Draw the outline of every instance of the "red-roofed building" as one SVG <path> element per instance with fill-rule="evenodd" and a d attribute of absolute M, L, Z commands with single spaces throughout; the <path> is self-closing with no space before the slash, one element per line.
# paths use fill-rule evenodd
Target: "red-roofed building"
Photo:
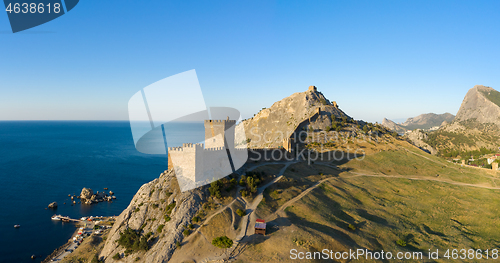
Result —
<path fill-rule="evenodd" d="M 266 225 L 265 220 L 260 219 L 256 219 L 255 226 L 255 234 L 260 234 L 265 235 L 266 233 Z"/>

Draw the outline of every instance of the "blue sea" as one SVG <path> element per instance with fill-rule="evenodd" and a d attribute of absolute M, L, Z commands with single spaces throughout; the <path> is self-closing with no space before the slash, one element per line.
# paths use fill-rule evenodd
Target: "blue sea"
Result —
<path fill-rule="evenodd" d="M 0 262 L 40 262 L 56 248 L 65 243 L 71 236 L 75 229 L 74 224 L 51 220 L 51 216 L 56 213 L 74 218 L 85 216 L 108 216 L 119 215 L 127 206 L 141 185 L 158 177 L 167 167 L 167 157 L 163 155 L 149 155 L 138 152 L 135 148 L 129 122 L 51 121 L 0 121 L 0 205 L 1 209 L 0 224 Z M 83 187 L 91 188 L 95 191 L 103 191 L 105 187 L 114 192 L 117 198 L 113 203 L 104 202 L 90 206 L 79 204 L 72 206 L 68 194 L 79 194 Z M 203 124 L 195 123 L 182 126 L 169 126 L 167 132 L 174 136 L 182 134 L 178 142 L 169 142 L 168 146 L 177 146 L 184 142 L 198 142 L 203 136 Z M 55 211 L 46 209 L 47 205 L 55 201 L 60 205 Z M 31 255 L 37 255 L 36 260 L 30 260 Z M 16 223 L 22 226 L 17 229 L 13 228 Z M 192 136 L 191 140 L 185 138 Z"/>

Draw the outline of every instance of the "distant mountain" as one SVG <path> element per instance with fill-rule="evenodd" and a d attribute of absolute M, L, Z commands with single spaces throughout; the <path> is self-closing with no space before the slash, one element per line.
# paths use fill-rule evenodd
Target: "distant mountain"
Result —
<path fill-rule="evenodd" d="M 429 129 L 433 127 L 440 126 L 444 121 L 448 122 L 452 122 L 454 120 L 455 116 L 449 113 L 439 114 L 431 113 L 427 113 L 429 114 L 422 114 L 416 117 L 410 118 L 409 118 L 402 124 L 400 124 L 410 130 L 417 129 Z"/>
<path fill-rule="evenodd" d="M 392 130 L 400 133 L 405 131 L 417 129 L 428 130 L 432 128 L 442 126 L 443 122 L 448 123 L 454 120 L 455 116 L 449 113 L 440 114 L 430 113 L 422 114 L 416 117 L 412 117 L 407 119 L 404 123 L 398 124 L 388 119 L 384 118 L 382 125 Z"/>
<path fill-rule="evenodd" d="M 384 118 L 381 124 L 385 127 L 393 131 L 395 131 L 399 133 L 403 133 L 407 131 L 407 129 L 401 125 L 396 123 L 393 121 L 386 118 Z"/>

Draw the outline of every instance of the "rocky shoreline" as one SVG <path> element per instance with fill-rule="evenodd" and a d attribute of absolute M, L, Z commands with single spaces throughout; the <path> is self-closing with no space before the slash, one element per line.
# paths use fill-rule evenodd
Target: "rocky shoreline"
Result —
<path fill-rule="evenodd" d="M 117 198 L 115 197 L 113 191 L 110 191 L 107 193 L 103 191 L 100 192 L 98 191 L 94 194 L 93 190 L 89 188 L 83 188 L 80 195 L 75 198 L 81 199 L 80 200 L 82 204 L 84 204 L 89 205 L 105 201 L 111 202 L 112 201 Z M 73 203 L 75 203 L 74 196 L 72 196 Z"/>

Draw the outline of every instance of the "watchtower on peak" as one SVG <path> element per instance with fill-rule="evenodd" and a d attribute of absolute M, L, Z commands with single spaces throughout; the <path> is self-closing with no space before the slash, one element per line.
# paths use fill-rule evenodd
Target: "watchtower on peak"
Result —
<path fill-rule="evenodd" d="M 314 86 L 309 86 L 308 91 L 313 92 L 317 92 L 317 88 Z"/>

